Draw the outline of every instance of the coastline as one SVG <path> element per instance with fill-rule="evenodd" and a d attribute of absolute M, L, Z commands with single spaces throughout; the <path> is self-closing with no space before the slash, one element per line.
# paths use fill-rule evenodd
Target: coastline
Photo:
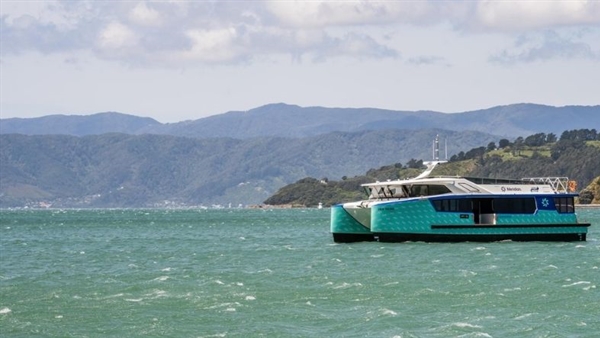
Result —
<path fill-rule="evenodd" d="M 600 208 L 600 204 L 575 204 L 575 209 L 593 209 Z"/>

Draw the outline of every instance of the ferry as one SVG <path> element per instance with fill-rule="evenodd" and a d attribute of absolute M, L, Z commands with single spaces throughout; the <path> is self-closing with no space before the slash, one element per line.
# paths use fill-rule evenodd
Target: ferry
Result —
<path fill-rule="evenodd" d="M 565 177 L 534 177 L 515 180 L 445 176 L 429 177 L 430 173 L 439 162 L 430 162 L 426 171 L 416 178 L 362 184 L 369 197 L 365 200 L 332 205 L 330 227 L 334 242 L 378 241 L 383 242 L 423 241 L 430 242 L 453 242 L 470 241 L 485 242 L 509 240 L 518 241 L 585 241 L 589 224 L 579 222 L 575 211 L 574 198 L 579 195 L 573 191 L 572 181 Z"/>

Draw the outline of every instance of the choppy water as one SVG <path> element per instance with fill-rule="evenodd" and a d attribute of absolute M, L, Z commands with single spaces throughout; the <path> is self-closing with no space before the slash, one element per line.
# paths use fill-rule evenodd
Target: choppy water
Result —
<path fill-rule="evenodd" d="M 329 233 L 329 210 L 306 209 L 302 210 L 88 210 L 0 211 L 0 334 L 6 337 L 100 337 L 162 336 L 181 337 L 568 337 L 596 337 L 600 329 L 600 209 L 579 211 L 582 219 L 592 222 L 587 242 L 554 243 L 540 242 L 457 243 L 372 243 L 334 244 Z"/>

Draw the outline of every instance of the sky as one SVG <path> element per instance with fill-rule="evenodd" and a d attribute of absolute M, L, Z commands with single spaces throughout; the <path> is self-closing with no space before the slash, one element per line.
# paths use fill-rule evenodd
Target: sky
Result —
<path fill-rule="evenodd" d="M 397 110 L 431 110 L 448 113 L 469 111 L 516 103 L 535 103 L 555 106 L 600 104 L 600 1 L 532 1 L 471 0 L 467 1 L 311 1 L 254 1 L 250 0 L 178 1 L 59 0 L 55 1 L 1 0 L 0 5 L 1 31 L 0 48 L 0 118 L 27 118 L 54 114 L 81 115 L 110 111 L 153 118 L 163 123 L 193 120 L 230 111 L 245 111 L 271 103 L 332 107 L 367 107 Z"/>

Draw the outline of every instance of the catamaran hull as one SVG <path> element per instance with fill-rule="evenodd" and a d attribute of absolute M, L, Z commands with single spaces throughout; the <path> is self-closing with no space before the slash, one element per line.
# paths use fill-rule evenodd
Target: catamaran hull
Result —
<path fill-rule="evenodd" d="M 437 212 L 428 199 L 415 199 L 417 200 L 377 204 L 360 211 L 364 213 L 369 212 L 370 222 L 364 222 L 365 214 L 357 215 L 357 208 L 341 205 L 333 206 L 331 210 L 331 231 L 335 242 L 348 242 L 369 241 L 392 242 L 418 241 L 433 242 L 461 242 L 465 241 L 480 242 L 488 242 L 509 240 L 516 241 L 586 241 L 587 229 L 590 223 L 578 223 L 575 213 L 563 214 L 549 210 L 539 210 L 530 215 L 494 215 L 492 223 L 474 223 L 475 215 L 471 212 Z"/>
<path fill-rule="evenodd" d="M 434 242 L 454 242 L 469 241 L 484 242 L 510 240 L 517 241 L 585 241 L 589 223 L 578 223 L 574 213 L 566 214 L 559 213 L 555 210 L 538 210 L 532 214 L 495 214 L 488 218 L 494 223 L 475 223 L 475 214 L 471 212 L 439 212 L 434 209 L 431 202 L 427 199 L 408 201 L 377 205 L 372 208 L 371 230 L 376 240 L 383 242 L 421 241 Z M 488 215 L 479 215 L 480 220 Z"/>
<path fill-rule="evenodd" d="M 374 234 L 370 231 L 369 226 L 363 219 L 368 218 L 370 222 L 370 209 L 368 208 L 360 210 L 353 208 L 349 210 L 345 209 L 342 205 L 336 205 L 331 207 L 331 221 L 330 228 L 335 243 L 343 243 L 367 241 L 374 241 Z M 358 216 L 357 212 L 366 213 L 366 214 Z M 363 223 L 362 223 L 358 220 L 363 220 Z"/>

